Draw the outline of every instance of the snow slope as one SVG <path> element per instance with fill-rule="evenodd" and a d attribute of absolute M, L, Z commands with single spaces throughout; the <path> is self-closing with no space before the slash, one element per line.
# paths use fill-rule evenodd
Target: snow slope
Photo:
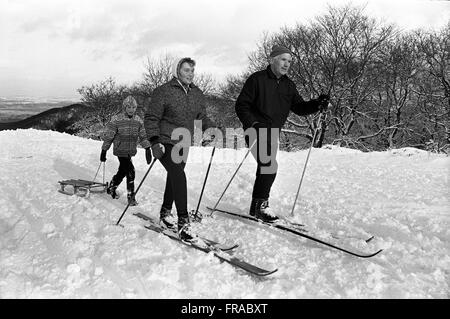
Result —
<path fill-rule="evenodd" d="M 267 269 L 279 268 L 278 272 L 269 277 L 257 278 L 218 260 L 212 256 L 187 247 L 144 228 L 145 222 L 134 216 L 132 212 L 141 212 L 156 218 L 159 212 L 166 175 L 161 165 L 156 163 L 137 196 L 140 205 L 129 209 L 122 221 L 124 228 L 114 225 L 125 208 L 125 195 L 114 201 L 105 194 L 93 194 L 88 198 L 64 195 L 58 192 L 58 181 L 71 178 L 92 179 L 98 167 L 101 142 L 49 131 L 30 130 L 0 131 L 0 298 L 445 298 L 449 298 L 450 250 L 449 157 L 408 148 L 386 152 L 363 153 L 358 151 L 334 147 L 312 150 L 293 220 L 304 223 L 314 232 L 326 237 L 332 231 L 346 237 L 340 242 L 368 251 L 385 250 L 372 259 L 359 259 L 314 243 L 305 239 L 217 213 L 194 227 L 201 235 L 224 242 L 241 244 L 234 254 Z M 291 219 L 290 212 L 307 153 L 307 150 L 294 153 L 279 152 L 279 172 L 271 193 L 271 208 Z M 246 150 L 217 149 L 202 205 L 214 205 Z M 225 206 L 247 211 L 256 164 L 249 156 L 221 202 Z M 193 210 L 196 206 L 212 148 L 192 148 L 187 166 L 189 205 Z M 136 183 L 140 182 L 147 169 L 143 148 L 139 149 L 134 161 L 136 169 Z M 119 163 L 110 150 L 106 164 L 106 179 L 110 179 L 117 169 Z M 370 234 L 377 236 L 370 244 L 357 239 Z M 118 189 L 125 194 L 125 182 Z"/>

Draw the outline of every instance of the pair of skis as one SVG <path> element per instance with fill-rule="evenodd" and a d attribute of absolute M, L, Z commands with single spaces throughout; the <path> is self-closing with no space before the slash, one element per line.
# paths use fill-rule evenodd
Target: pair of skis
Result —
<path fill-rule="evenodd" d="M 258 267 L 232 255 L 232 251 L 239 245 L 224 245 L 215 241 L 202 237 L 196 242 L 186 242 L 181 240 L 178 236 L 175 231 L 162 226 L 158 223 L 148 216 L 141 213 L 135 213 L 134 215 L 150 223 L 144 227 L 148 229 L 164 235 L 174 240 L 209 254 L 211 252 L 219 259 L 244 270 L 252 274 L 259 276 L 267 276 L 274 273 L 279 269 L 268 270 Z M 379 254 L 382 250 L 371 253 L 362 252 L 354 248 L 349 248 L 343 247 L 319 238 L 319 237 L 310 235 L 306 229 L 301 226 L 295 226 L 279 223 L 267 223 L 248 215 L 244 215 L 220 209 L 216 209 L 215 211 L 242 218 L 255 221 L 263 225 L 276 228 L 281 230 L 286 231 L 305 238 L 326 246 L 346 253 L 356 257 L 365 258 L 369 258 Z M 368 242 L 374 237 L 372 236 L 364 241 Z M 206 207 L 212 211 L 212 208 Z"/>
<path fill-rule="evenodd" d="M 369 258 L 379 254 L 382 250 L 371 253 L 365 253 L 353 248 L 346 248 L 315 236 L 308 234 L 308 231 L 301 225 L 297 225 L 284 221 L 273 223 L 264 222 L 251 216 L 235 213 L 221 209 L 217 209 L 217 207 L 238 171 L 254 146 L 257 140 L 255 140 L 249 148 L 229 181 L 214 207 L 207 207 L 211 212 L 210 216 L 216 211 L 218 211 L 230 215 L 255 221 L 268 226 L 274 227 L 281 230 L 289 232 L 313 241 L 315 242 L 360 258 Z M 211 156 L 206 175 L 203 184 L 197 208 L 192 216 L 193 221 L 201 221 L 200 211 L 198 211 L 209 172 L 214 154 L 215 148 L 214 146 Z M 303 178 L 304 173 L 306 168 L 306 164 L 313 144 L 311 144 L 305 164 L 294 204 L 291 214 L 293 214 Z M 373 239 L 373 235 L 372 237 L 365 239 L 366 243 Z M 317 131 L 316 128 L 313 140 L 314 142 Z"/>
<path fill-rule="evenodd" d="M 206 253 L 213 253 L 215 257 L 234 266 L 242 269 L 252 274 L 259 276 L 267 276 L 274 273 L 279 269 L 268 270 L 258 267 L 232 255 L 232 251 L 239 246 L 237 245 L 233 245 L 227 246 L 212 240 L 200 236 L 197 241 L 187 242 L 180 239 L 174 230 L 169 229 L 161 225 L 148 216 L 141 213 L 135 213 L 134 215 L 150 223 L 144 227 L 148 229 L 164 235 L 176 241 L 177 241 Z"/>
<path fill-rule="evenodd" d="M 167 236 L 172 239 L 207 253 L 212 252 L 215 257 L 232 265 L 240 268 L 250 273 L 260 276 L 267 276 L 276 272 L 278 270 L 266 270 L 248 263 L 241 259 L 235 257 L 230 253 L 237 245 L 227 247 L 213 241 L 203 238 L 199 238 L 199 242 L 188 242 L 182 241 L 174 231 L 161 226 L 149 217 L 137 212 L 136 216 L 146 220 L 150 224 L 144 227 L 150 230 L 160 233 Z M 286 223 L 267 223 L 259 220 L 251 216 L 234 213 L 226 210 L 216 209 L 218 202 L 214 208 L 208 207 L 212 212 L 217 211 L 237 217 L 249 219 L 262 224 L 292 233 L 315 242 L 360 258 L 369 258 L 379 254 L 382 250 L 371 253 L 363 252 L 353 248 L 347 248 L 322 239 L 317 236 L 310 235 L 303 225 L 297 225 Z M 208 169 L 200 196 L 199 202 L 193 220 L 201 220 L 198 215 L 198 211 L 214 153 L 214 147 Z M 148 170 L 138 187 L 137 192 L 156 160 L 154 160 Z M 128 207 L 127 206 L 116 224 L 119 224 Z M 368 242 L 374 237 L 370 237 L 364 241 Z M 231 182 L 232 178 L 225 189 L 226 190 Z M 244 158 L 247 156 L 254 143 Z M 225 190 L 219 200 L 219 202 L 225 192 Z"/>
<path fill-rule="evenodd" d="M 367 258 L 375 256 L 383 250 L 381 250 L 371 253 L 365 253 L 353 248 L 352 249 L 341 246 L 322 239 L 317 236 L 310 235 L 306 229 L 300 225 L 295 225 L 285 221 L 274 223 L 267 223 L 248 215 L 240 214 L 221 209 L 217 209 L 217 207 L 238 171 L 254 146 L 257 140 L 255 140 L 249 148 L 229 181 L 214 207 L 207 207 L 211 212 L 210 216 L 216 211 L 218 211 L 230 215 L 251 220 L 289 232 L 313 241 L 320 244 L 330 247 L 360 258 Z M 214 154 L 215 148 L 214 146 L 211 156 L 198 203 L 197 208 L 191 217 L 193 221 L 201 221 L 201 215 L 198 209 L 199 209 L 202 197 Z M 311 144 L 305 164 L 294 204 L 291 214 L 293 214 L 303 178 L 310 152 L 311 152 L 312 144 Z M 366 243 L 373 239 L 373 235 L 372 237 L 365 239 Z M 317 130 L 316 129 L 313 140 L 314 142 Z"/>
<path fill-rule="evenodd" d="M 258 267 L 232 255 L 231 251 L 239 246 L 238 245 L 226 246 L 214 241 L 205 238 L 199 237 L 198 241 L 188 242 L 181 240 L 176 232 L 161 225 L 148 216 L 141 213 L 135 213 L 134 215 L 142 219 L 146 220 L 149 224 L 145 226 L 148 229 L 160 233 L 186 245 L 207 253 L 213 253 L 214 256 L 232 265 L 240 268 L 252 274 L 259 276 L 267 276 L 274 273 L 279 269 L 268 270 Z M 154 159 L 136 190 L 135 194 L 138 192 L 148 174 L 155 163 L 157 159 Z M 120 225 L 120 222 L 130 205 L 129 202 L 115 225 Z M 203 193 L 204 186 L 201 192 Z"/>

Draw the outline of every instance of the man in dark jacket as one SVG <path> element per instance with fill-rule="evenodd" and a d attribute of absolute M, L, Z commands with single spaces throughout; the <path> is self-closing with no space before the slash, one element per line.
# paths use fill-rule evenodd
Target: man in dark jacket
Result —
<path fill-rule="evenodd" d="M 153 92 L 150 104 L 145 113 L 144 124 L 148 138 L 152 146 L 153 156 L 161 162 L 167 172 L 166 183 L 163 202 L 160 213 L 160 222 L 169 228 L 174 228 L 176 221 L 171 212 L 173 202 L 175 202 L 178 218 L 178 232 L 181 239 L 188 241 L 192 240 L 195 236 L 191 231 L 189 225 L 189 218 L 187 206 L 187 182 L 184 170 L 186 163 L 191 140 L 185 141 L 177 136 L 172 136 L 176 129 L 185 128 L 192 137 L 194 133 L 194 120 L 202 120 L 202 131 L 216 126 L 206 115 L 206 101 L 203 92 L 193 84 L 195 61 L 189 58 L 183 58 L 175 62 L 173 70 L 173 79 L 157 88 Z"/>
<path fill-rule="evenodd" d="M 267 222 L 273 222 L 279 218 L 269 211 L 269 197 L 271 188 L 276 176 L 277 168 L 276 155 L 278 147 L 278 140 L 279 134 L 288 117 L 290 111 L 302 116 L 325 110 L 329 101 L 329 95 L 321 94 L 318 99 L 304 101 L 298 92 L 294 83 L 287 75 L 292 59 L 291 53 L 287 48 L 280 46 L 274 46 L 270 55 L 270 65 L 264 70 L 253 73 L 246 81 L 242 90 L 236 102 L 235 109 L 246 133 L 247 148 L 254 144 L 252 148 L 252 153 L 257 162 L 256 178 L 253 186 L 252 201 L 250 207 L 250 215 Z"/>

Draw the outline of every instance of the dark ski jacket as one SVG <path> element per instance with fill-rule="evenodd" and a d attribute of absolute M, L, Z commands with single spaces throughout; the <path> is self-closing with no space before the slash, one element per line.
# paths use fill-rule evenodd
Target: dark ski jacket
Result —
<path fill-rule="evenodd" d="M 151 100 L 146 110 L 144 118 L 144 124 L 150 144 L 161 143 L 176 144 L 180 141 L 179 137 L 172 139 L 171 136 L 175 128 L 186 128 L 190 131 L 192 139 L 194 136 L 194 120 L 202 120 L 202 131 L 212 127 L 217 127 L 206 115 L 206 101 L 203 92 L 192 83 L 187 91 L 181 84 L 175 76 L 172 80 L 156 88 L 152 94 Z"/>
<path fill-rule="evenodd" d="M 103 141 L 102 150 L 108 150 L 112 144 L 114 144 L 113 153 L 116 156 L 123 157 L 134 156 L 137 152 L 137 144 L 139 140 L 142 147 L 147 148 L 151 146 L 147 138 L 142 119 L 138 115 L 133 115 L 131 118 L 122 112 L 119 114 L 112 117 L 111 121 L 107 124 L 106 129 L 103 134 Z"/>
<path fill-rule="evenodd" d="M 278 80 L 269 65 L 266 69 L 253 73 L 246 81 L 240 94 L 237 99 L 235 106 L 236 113 L 243 125 L 244 130 L 250 127 L 257 122 L 264 123 L 273 128 L 282 128 L 286 121 L 290 111 L 300 115 L 306 115 L 314 113 L 319 110 L 319 102 L 316 100 L 304 101 L 299 94 L 293 81 L 285 75 Z"/>

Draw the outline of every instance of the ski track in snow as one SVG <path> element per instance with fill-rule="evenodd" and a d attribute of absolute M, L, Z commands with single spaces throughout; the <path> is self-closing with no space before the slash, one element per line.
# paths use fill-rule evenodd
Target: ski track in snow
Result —
<path fill-rule="evenodd" d="M 123 228 L 114 225 L 126 207 L 125 182 L 118 187 L 122 197 L 113 201 L 108 195 L 91 193 L 90 197 L 67 196 L 58 192 L 60 180 L 73 178 L 92 179 L 98 167 L 101 142 L 49 131 L 30 130 L 0 131 L 0 141 L 3 151 L 0 155 L 0 234 L 0 298 L 449 298 L 450 250 L 449 158 L 410 148 L 381 152 L 366 153 L 337 147 L 312 150 L 294 215 L 290 214 L 307 152 L 279 153 L 279 171 L 271 193 L 271 208 L 282 216 L 307 225 L 309 230 L 331 240 L 330 231 L 342 237 L 338 242 L 366 251 L 385 250 L 371 259 L 356 258 L 294 235 L 221 214 L 217 212 L 193 227 L 198 233 L 213 240 L 241 245 L 234 251 L 235 255 L 266 269 L 279 268 L 278 272 L 268 277 L 258 278 L 219 260 L 213 256 L 179 244 L 165 236 L 145 229 L 145 221 L 133 216 L 133 212 L 140 212 L 157 219 L 167 174 L 159 163 L 155 164 L 137 195 L 139 206 L 129 208 L 121 222 Z M 217 150 L 203 197 L 201 211 L 206 214 L 206 205 L 214 206 L 246 150 Z M 227 191 L 219 206 L 230 208 L 237 212 L 247 212 L 256 166 L 253 159 L 249 156 Z M 189 207 L 195 209 L 212 149 L 192 147 L 187 168 Z M 133 161 L 136 168 L 136 188 L 147 170 L 144 151 L 140 149 Z M 117 171 L 118 161 L 109 150 L 106 165 L 106 181 Z M 376 235 L 375 239 L 368 243 L 358 239 Z M 101 167 L 96 180 L 101 182 L 103 173 Z"/>

